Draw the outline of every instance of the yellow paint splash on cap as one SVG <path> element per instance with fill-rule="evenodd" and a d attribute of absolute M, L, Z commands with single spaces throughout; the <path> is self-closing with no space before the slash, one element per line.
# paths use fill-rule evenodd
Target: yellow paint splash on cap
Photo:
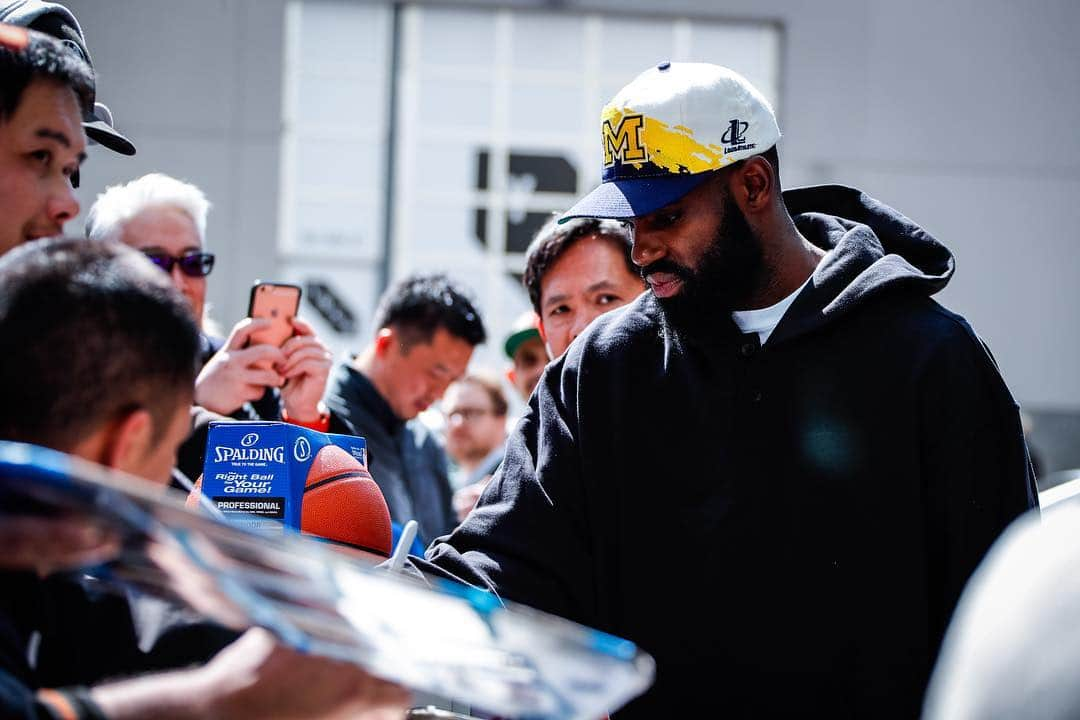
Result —
<path fill-rule="evenodd" d="M 626 118 L 640 115 L 643 119 L 640 132 L 640 139 L 646 150 L 649 161 L 671 173 L 687 172 L 695 174 L 721 168 L 729 163 L 721 146 L 703 144 L 693 139 L 693 130 L 681 125 L 673 126 L 628 108 L 618 108 L 607 106 L 603 111 L 601 121 L 612 128 L 618 128 Z M 640 168 L 643 163 L 631 162 L 636 167 Z"/>

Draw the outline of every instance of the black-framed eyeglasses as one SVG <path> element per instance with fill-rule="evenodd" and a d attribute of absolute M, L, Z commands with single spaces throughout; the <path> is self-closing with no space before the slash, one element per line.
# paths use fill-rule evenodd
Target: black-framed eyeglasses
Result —
<path fill-rule="evenodd" d="M 472 422 L 488 414 L 493 414 L 494 410 L 486 408 L 458 408 L 446 413 L 447 420 L 459 419 L 464 422 Z"/>
<path fill-rule="evenodd" d="M 204 277 L 209 275 L 214 265 L 215 254 L 197 251 L 188 252 L 178 257 L 172 256 L 166 253 L 158 251 L 152 251 L 143 253 L 148 259 L 167 273 L 171 273 L 173 265 L 179 265 L 181 272 L 190 277 Z"/>

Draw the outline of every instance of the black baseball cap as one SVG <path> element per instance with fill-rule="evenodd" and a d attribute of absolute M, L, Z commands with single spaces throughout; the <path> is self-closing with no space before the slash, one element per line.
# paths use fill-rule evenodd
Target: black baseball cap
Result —
<path fill-rule="evenodd" d="M 80 27 L 74 15 L 65 7 L 59 4 L 40 0 L 17 0 L 5 2 L 0 0 L 0 21 L 42 32 L 57 38 L 93 68 L 93 64 Z M 137 150 L 130 140 L 115 129 L 111 112 L 103 103 L 96 102 L 96 97 L 92 108 L 83 112 L 83 128 L 89 139 L 123 155 L 134 155 Z"/>

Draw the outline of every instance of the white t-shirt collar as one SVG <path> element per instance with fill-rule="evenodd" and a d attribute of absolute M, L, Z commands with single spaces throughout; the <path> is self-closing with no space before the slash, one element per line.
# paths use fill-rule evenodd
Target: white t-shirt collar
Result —
<path fill-rule="evenodd" d="M 769 337 L 795 299 L 810 282 L 813 276 L 812 272 L 805 282 L 793 292 L 772 306 L 760 309 L 732 312 L 732 319 L 743 334 L 754 332 L 758 334 L 761 345 L 765 345 Z"/>

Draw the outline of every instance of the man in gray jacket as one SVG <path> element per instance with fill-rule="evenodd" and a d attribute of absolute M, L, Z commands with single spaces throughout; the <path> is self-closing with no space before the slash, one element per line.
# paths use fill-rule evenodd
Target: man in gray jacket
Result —
<path fill-rule="evenodd" d="M 388 504 L 393 522 L 400 525 L 415 519 L 425 543 L 450 531 L 456 524 L 445 452 L 432 433 L 414 418 L 442 396 L 449 384 L 463 376 L 476 346 L 487 338 L 481 317 L 464 291 L 443 275 L 411 276 L 385 292 L 375 312 L 376 335 L 372 343 L 349 363 L 338 368 L 331 380 L 327 403 L 331 411 L 331 432 L 355 434 L 366 438 L 369 454 L 369 467 Z"/>

